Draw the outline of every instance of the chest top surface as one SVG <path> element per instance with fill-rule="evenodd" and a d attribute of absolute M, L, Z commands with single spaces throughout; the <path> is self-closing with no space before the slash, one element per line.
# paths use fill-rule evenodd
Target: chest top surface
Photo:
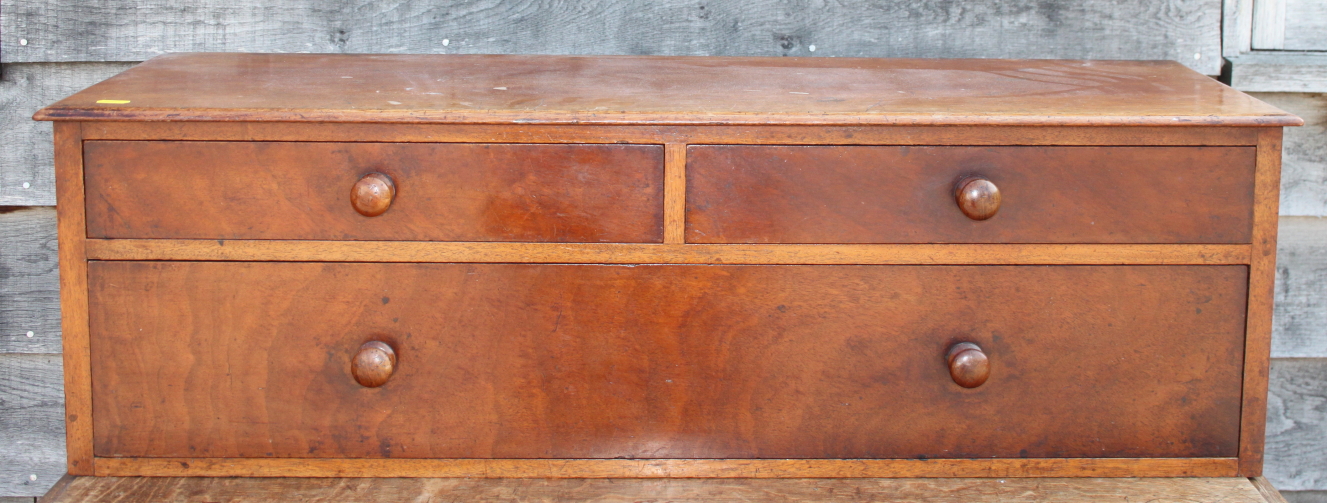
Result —
<path fill-rule="evenodd" d="M 36 113 L 38 120 L 247 121 L 536 124 L 1009 125 L 1052 126 L 1113 125 L 1168 125 L 1287 126 L 1303 124 L 1301 120 L 1171 61 L 678 57 L 605 56 L 242 54 L 230 52 L 162 55 Z"/>

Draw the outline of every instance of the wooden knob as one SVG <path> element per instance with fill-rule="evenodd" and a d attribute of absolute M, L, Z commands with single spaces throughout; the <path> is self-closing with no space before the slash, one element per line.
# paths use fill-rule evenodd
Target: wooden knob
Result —
<path fill-rule="evenodd" d="M 1001 196 L 998 188 L 989 180 L 979 177 L 961 179 L 956 190 L 956 200 L 959 207 L 964 214 L 974 220 L 985 220 L 991 218 L 998 212 L 1001 202 Z"/>
<path fill-rule="evenodd" d="M 363 176 L 353 187 L 351 193 L 351 202 L 354 208 L 362 215 L 371 217 L 379 215 L 388 210 L 394 198 L 396 190 L 393 180 L 387 175 L 375 172 Z"/>
<path fill-rule="evenodd" d="M 395 371 L 397 359 L 394 351 L 388 344 L 378 341 L 370 341 L 363 344 L 352 360 L 351 371 L 356 381 L 363 386 L 371 388 L 379 387 L 386 383 Z"/>
<path fill-rule="evenodd" d="M 951 376 L 955 383 L 965 388 L 974 388 L 982 385 L 989 377 L 990 371 L 989 360 L 980 347 L 973 343 L 964 342 L 956 344 L 949 349 L 947 359 Z"/>

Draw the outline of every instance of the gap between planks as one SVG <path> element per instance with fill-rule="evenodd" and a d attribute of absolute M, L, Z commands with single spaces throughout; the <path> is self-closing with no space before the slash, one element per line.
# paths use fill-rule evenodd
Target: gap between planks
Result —
<path fill-rule="evenodd" d="M 220 240 L 117 239 L 87 239 L 86 255 L 89 260 L 362 262 L 653 264 L 924 265 L 1245 265 L 1250 263 L 1250 245 L 1022 244 L 830 244 L 826 245 L 670 244 L 543 243 L 372 241 Z"/>

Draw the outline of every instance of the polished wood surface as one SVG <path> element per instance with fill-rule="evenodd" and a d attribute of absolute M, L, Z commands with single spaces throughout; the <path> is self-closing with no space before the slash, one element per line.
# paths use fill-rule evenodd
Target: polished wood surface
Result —
<path fill-rule="evenodd" d="M 293 239 L 596 242 L 661 242 L 663 237 L 663 148 L 643 145 L 524 145 L 246 142 L 146 142 L 94 141 L 85 143 L 88 236 L 115 238 Z M 390 211 L 366 219 L 345 200 L 352 186 L 372 171 L 390 176 L 397 188 Z"/>
<path fill-rule="evenodd" d="M 93 346 L 117 349 L 92 353 L 97 455 L 167 457 L 554 458 L 725 458 L 1230 457 L 1237 453 L 1247 268 L 1241 266 L 979 267 L 759 266 L 638 266 L 121 262 L 90 263 Z M 350 357 L 368 332 L 386 334 L 402 360 L 395 376 L 380 388 L 363 388 L 348 376 Z M 974 341 L 993 355 L 990 381 L 967 390 L 952 382 L 944 357 L 951 344 Z"/>
<path fill-rule="evenodd" d="M 390 345 L 381 341 L 369 341 L 360 346 L 351 363 L 351 373 L 357 383 L 368 388 L 375 388 L 384 385 L 395 371 L 397 364 L 397 359 L 395 351 Z"/>
<path fill-rule="evenodd" d="M 679 244 L 684 242 L 685 224 L 685 200 L 686 176 L 685 172 L 686 154 L 686 144 L 666 144 L 665 149 L 665 165 L 664 228 L 665 235 L 664 242 L 670 244 Z"/>
<path fill-rule="evenodd" d="M 1192 147 L 1000 147 L 693 146 L 688 149 L 686 242 L 703 243 L 1247 243 L 1251 240 L 1255 149 Z M 966 176 L 983 176 L 999 186 L 1002 201 L 999 213 L 988 220 L 972 220 L 955 206 L 954 183 Z"/>
<path fill-rule="evenodd" d="M 1187 477 L 1261 474 L 1281 126 L 1302 121 L 1169 62 L 487 56 L 194 54 L 162 56 L 37 113 L 56 121 L 70 472 L 105 476 L 602 477 Z"/>
<path fill-rule="evenodd" d="M 974 220 L 985 220 L 995 216 L 999 209 L 1001 201 L 1001 197 L 998 187 L 990 180 L 980 177 L 963 177 L 956 186 L 955 198 L 960 210 L 968 217 Z"/>
<path fill-rule="evenodd" d="M 1221 126 L 1191 127 L 1137 126 L 1130 127 L 934 126 L 827 126 L 810 128 L 802 126 L 685 126 L 523 125 L 516 127 L 494 124 L 432 124 L 205 122 L 81 122 L 87 140 L 215 141 L 440 142 L 492 143 L 629 144 L 721 144 L 938 145 L 1121 145 L 1257 146 L 1259 128 Z"/>
<path fill-rule="evenodd" d="M 768 264 L 874 264 L 878 265 L 973 264 L 1002 264 L 1079 265 L 1083 264 L 1230 265 L 1250 263 L 1249 245 L 1094 245 L 994 244 L 957 246 L 933 244 L 873 245 L 702 245 L 518 243 L 234 240 L 180 240 L 88 239 L 87 257 L 98 260 L 228 260 L 251 261 L 387 262 L 567 263 Z"/>
<path fill-rule="evenodd" d="M 965 388 L 975 388 L 985 383 L 990 375 L 990 365 L 989 358 L 978 345 L 968 342 L 961 342 L 952 346 L 947 353 L 947 360 L 950 375 L 955 383 Z"/>
<path fill-rule="evenodd" d="M 65 405 L 65 429 L 68 474 L 93 475 L 93 412 L 90 363 L 91 353 L 88 320 L 88 296 L 83 168 L 81 129 L 77 123 L 54 123 L 54 144 L 57 193 L 59 276 Z"/>
<path fill-rule="evenodd" d="M 139 503 L 169 501 L 223 501 L 235 503 L 281 501 L 332 501 L 348 503 L 392 501 L 495 501 L 632 503 L 644 501 L 752 503 L 756 502 L 999 503 L 1126 503 L 1142 501 L 1212 503 L 1281 503 L 1285 500 L 1272 500 L 1247 478 L 1187 478 L 1143 479 L 1080 478 L 1038 479 L 757 479 L 530 479 L 400 478 L 372 479 L 322 478 L 244 478 L 78 477 L 58 485 L 40 503 Z"/>
<path fill-rule="evenodd" d="M 302 121 L 312 122 L 694 124 L 1084 125 L 1219 125 L 1266 126 L 1300 125 L 1303 121 L 1173 62 L 963 59 L 758 58 L 606 56 L 262 54 L 164 54 L 36 113 L 39 120 Z M 100 100 L 122 100 L 126 103 L 96 103 Z"/>
<path fill-rule="evenodd" d="M 98 457 L 96 476 L 318 477 L 460 477 L 483 478 L 797 478 L 924 477 L 943 478 L 968 477 L 1234 477 L 1238 463 L 1237 458 L 1068 458 L 968 459 L 581 459 L 395 459 L 257 458 L 128 458 Z"/>
<path fill-rule="evenodd" d="M 1240 452 L 1240 476 L 1262 476 L 1263 448 L 1266 432 L 1267 397 L 1276 277 L 1276 262 L 1282 142 L 1282 129 L 1265 129 L 1260 136 L 1257 159 L 1256 202 L 1253 208 L 1253 242 L 1251 247 L 1249 285 L 1250 298 L 1248 308 L 1246 336 L 1246 355 L 1243 385 L 1243 404 Z"/>
<path fill-rule="evenodd" d="M 380 173 L 368 173 L 352 186 L 350 200 L 356 211 L 365 216 L 371 217 L 379 215 L 388 210 L 395 196 L 396 190 L 395 184 L 390 176 Z"/>

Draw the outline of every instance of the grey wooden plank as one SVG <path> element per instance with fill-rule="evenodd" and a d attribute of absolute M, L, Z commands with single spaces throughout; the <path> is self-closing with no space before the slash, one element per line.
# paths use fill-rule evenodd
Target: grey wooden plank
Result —
<path fill-rule="evenodd" d="M 35 503 L 36 499 L 35 497 L 0 497 L 0 503 Z"/>
<path fill-rule="evenodd" d="M 1223 5 L 1222 37 L 1223 55 L 1228 58 L 1236 56 L 1251 51 L 1253 12 L 1253 6 L 1254 0 L 1224 0 Z"/>
<path fill-rule="evenodd" d="M 1327 503 L 1327 490 L 1323 491 L 1281 491 L 1283 497 L 1290 503 Z"/>
<path fill-rule="evenodd" d="M 1260 52 L 1256 51 L 1229 58 L 1231 63 L 1230 74 L 1232 87 L 1247 92 L 1283 92 L 1316 93 L 1327 92 L 1327 53 L 1299 52 L 1280 52 L 1276 51 Z"/>
<path fill-rule="evenodd" d="M 1284 44 L 1285 24 L 1285 0 L 1255 0 L 1253 9 L 1252 40 L 1252 48 L 1256 50 L 1281 50 Z"/>
<path fill-rule="evenodd" d="M 56 216 L 54 208 L 48 207 L 15 208 L 0 206 L 0 275 L 0 353 L 61 353 Z"/>
<path fill-rule="evenodd" d="M 0 15 L 4 62 L 77 61 L 139 61 L 164 52 L 199 51 L 276 52 L 616 54 L 921 57 L 1093 58 L 1105 59 L 1175 59 L 1211 76 L 1220 72 L 1221 0 L 1014 0 L 1003 2 L 956 2 L 945 0 L 906 2 L 791 0 L 756 0 L 745 2 L 698 2 L 691 0 L 541 0 L 519 1 L 469 0 L 442 3 L 392 0 L 300 0 L 275 4 L 258 0 L 191 2 L 187 7 L 170 0 L 151 0 L 136 2 L 9 0 Z"/>
<path fill-rule="evenodd" d="M 32 115 L 39 109 L 131 67 L 133 63 L 107 63 L 5 64 L 0 82 L 0 131 L 4 136 L 4 148 L 0 148 L 0 206 L 42 206 L 55 204 L 54 187 L 52 125 L 48 122 L 38 122 L 31 120 Z"/>
<path fill-rule="evenodd" d="M 1299 116 L 1305 120 L 1305 126 L 1285 128 L 1283 146 L 1282 191 L 1280 215 L 1309 216 L 1327 216 L 1327 95 L 1311 93 L 1250 93 L 1255 97 L 1272 105 Z"/>
<path fill-rule="evenodd" d="M 1284 0 L 1286 12 L 1285 20 L 1283 49 L 1288 50 L 1317 51 L 1327 51 L 1327 1 L 1319 0 Z"/>
<path fill-rule="evenodd" d="M 1327 358 L 1305 359 L 1273 359 L 1269 378 L 1268 419 L 1264 474 L 1281 491 L 1322 490 L 1327 489 Z"/>
<path fill-rule="evenodd" d="M 1327 357 L 1327 218 L 1311 217 L 1282 217 L 1280 221 L 1277 264 L 1276 292 L 1272 346 L 1272 357 Z"/>
<path fill-rule="evenodd" d="M 60 355 L 12 354 L 0 354 L 0 496 L 41 496 L 65 473 L 62 364 Z"/>

